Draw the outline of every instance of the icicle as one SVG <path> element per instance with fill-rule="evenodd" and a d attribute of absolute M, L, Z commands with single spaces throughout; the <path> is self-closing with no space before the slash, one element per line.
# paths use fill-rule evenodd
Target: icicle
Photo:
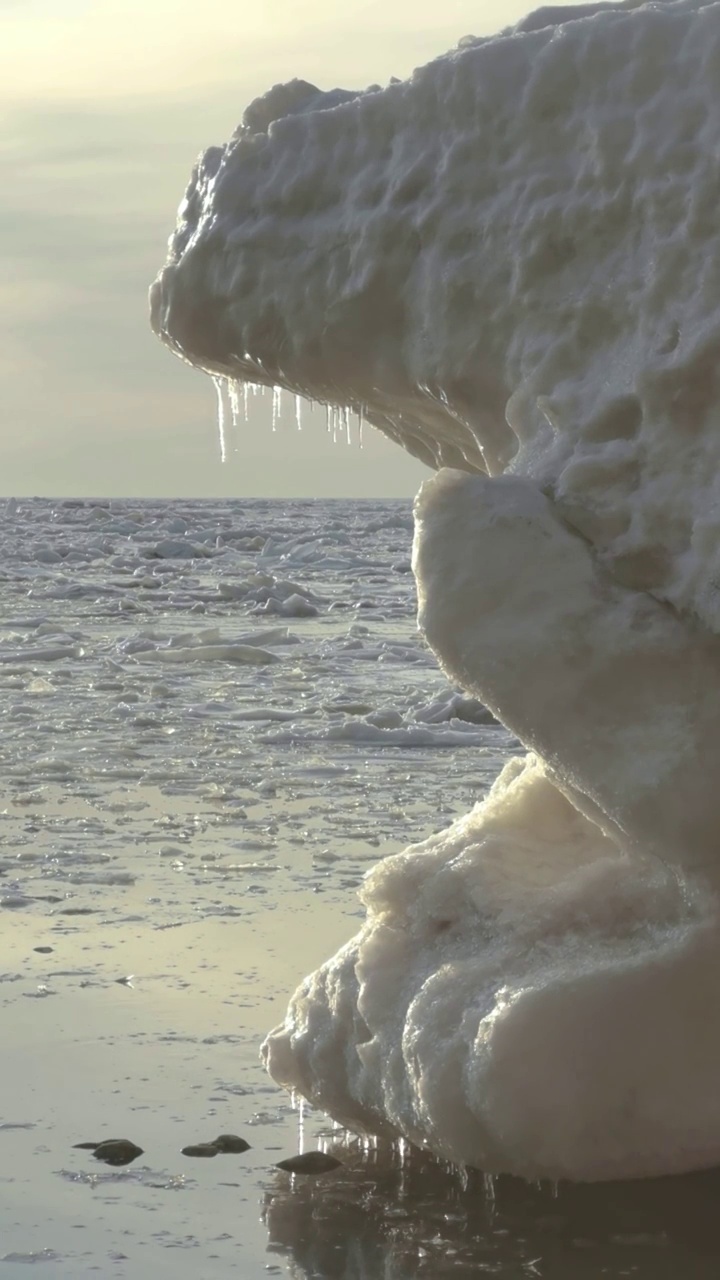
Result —
<path fill-rule="evenodd" d="M 344 425 L 347 443 L 349 447 L 351 444 L 350 407 L 346 405 L 342 411 L 344 419 Z"/>
<path fill-rule="evenodd" d="M 233 429 L 236 430 L 239 424 L 239 383 L 232 381 L 228 381 L 228 393 L 231 411 Z"/>
<path fill-rule="evenodd" d="M 399 1199 L 404 1199 L 406 1192 L 407 1164 L 407 1157 L 408 1151 L 406 1142 L 403 1138 L 399 1138 L 395 1144 L 399 1159 L 400 1173 L 397 1190 Z"/>
<path fill-rule="evenodd" d="M 359 408 L 358 419 L 358 440 L 359 448 L 363 450 L 363 431 L 365 423 L 366 405 L 361 404 Z"/>
<path fill-rule="evenodd" d="M 265 393 L 265 386 L 259 384 L 246 381 L 242 383 L 243 415 L 244 422 L 248 422 L 249 418 L 249 399 L 251 393 L 254 398 Z M 236 384 L 237 391 L 239 397 L 239 392 L 240 384 Z"/>
<path fill-rule="evenodd" d="M 305 1105 L 305 1100 L 301 1097 L 299 1101 L 298 1110 L 298 1153 L 302 1155 L 304 1151 L 305 1133 L 305 1127 L 304 1123 L 305 1115 L 304 1111 Z"/>
<path fill-rule="evenodd" d="M 295 395 L 295 418 L 298 431 L 302 431 L 302 399 L 300 395 Z"/>
<path fill-rule="evenodd" d="M 232 419 L 232 428 L 233 450 L 237 453 L 238 445 L 238 435 L 240 419 L 240 408 L 239 399 L 240 383 L 236 381 L 228 381 L 227 385 Z"/>
<path fill-rule="evenodd" d="M 278 386 L 274 384 L 272 391 L 273 391 L 272 404 L 272 431 L 275 433 L 280 416 L 282 404 L 282 389 Z"/>
<path fill-rule="evenodd" d="M 493 1204 L 495 1200 L 495 1179 L 494 1175 L 487 1173 L 483 1173 L 483 1181 L 486 1200 L 491 1204 Z"/>
<path fill-rule="evenodd" d="M 225 463 L 226 459 L 225 414 L 224 385 L 225 380 L 219 377 L 213 377 L 213 382 L 216 390 L 218 402 L 218 425 L 219 441 L 221 462 Z"/>

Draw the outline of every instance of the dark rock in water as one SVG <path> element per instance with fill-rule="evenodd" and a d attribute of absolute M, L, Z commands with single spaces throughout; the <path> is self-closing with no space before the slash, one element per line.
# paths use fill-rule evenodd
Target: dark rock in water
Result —
<path fill-rule="evenodd" d="M 342 1162 L 332 1156 L 320 1151 L 312 1151 L 289 1158 L 278 1163 L 276 1167 L 294 1174 L 316 1175 L 328 1172 L 341 1166 Z"/>
<path fill-rule="evenodd" d="M 90 1142 L 81 1142 L 73 1145 L 73 1149 L 82 1149 L 95 1151 L 99 1147 L 107 1143 L 121 1143 L 127 1141 L 122 1139 L 104 1139 Z"/>
<path fill-rule="evenodd" d="M 250 1145 L 245 1139 L 233 1134 L 222 1134 L 212 1142 L 195 1144 L 182 1149 L 182 1154 L 191 1157 L 201 1157 L 210 1158 L 220 1153 L 241 1153 L 249 1149 Z"/>
<path fill-rule="evenodd" d="M 211 1144 L 217 1148 L 220 1153 L 240 1153 L 244 1152 L 250 1148 L 250 1144 L 244 1139 L 236 1135 L 230 1134 L 222 1134 Z"/>
<path fill-rule="evenodd" d="M 53 952 L 53 948 L 50 946 L 38 946 L 32 949 L 39 954 L 49 954 Z"/>
<path fill-rule="evenodd" d="M 143 1149 L 128 1140 L 123 1139 L 119 1140 L 108 1140 L 101 1143 L 95 1148 L 94 1153 L 95 1158 L 113 1166 L 122 1166 L 130 1163 L 143 1154 Z"/>

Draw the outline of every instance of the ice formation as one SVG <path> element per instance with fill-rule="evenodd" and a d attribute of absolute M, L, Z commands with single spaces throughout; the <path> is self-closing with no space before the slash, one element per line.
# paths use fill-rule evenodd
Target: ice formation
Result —
<path fill-rule="evenodd" d="M 153 326 L 166 343 L 217 378 L 282 387 L 314 400 L 352 408 L 438 471 L 417 499 L 414 560 L 423 631 L 452 681 L 481 700 L 531 750 L 504 770 L 486 800 L 445 832 L 378 865 L 363 888 L 368 920 L 356 938 L 302 985 L 264 1049 L 271 1074 L 356 1130 L 401 1136 L 460 1163 L 532 1177 L 598 1179 L 679 1172 L 720 1162 L 720 1096 L 717 1089 L 720 874 L 715 776 L 720 760 L 720 481 L 720 251 L 717 210 L 720 193 L 720 3 L 679 2 L 545 8 L 493 39 L 470 39 L 404 81 L 360 93 L 322 92 L 301 80 L 277 87 L 251 105 L 230 144 L 206 151 L 193 175 L 152 301 Z"/>

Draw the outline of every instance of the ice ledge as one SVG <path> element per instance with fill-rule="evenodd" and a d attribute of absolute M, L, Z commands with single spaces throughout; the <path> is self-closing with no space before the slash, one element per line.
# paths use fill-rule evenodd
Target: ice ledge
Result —
<path fill-rule="evenodd" d="M 720 134 L 720 4 L 679 3 L 540 10 L 508 33 L 468 43 L 381 90 L 322 93 L 301 80 L 276 88 L 248 108 L 244 123 L 227 146 L 207 151 L 192 176 L 165 267 L 153 288 L 153 323 L 160 337 L 185 358 L 229 379 L 275 384 L 319 401 L 351 406 L 430 465 L 526 475 L 553 496 L 565 520 L 589 539 L 615 579 L 693 612 L 715 631 L 720 619 L 718 356 L 720 350 L 717 138 Z"/>

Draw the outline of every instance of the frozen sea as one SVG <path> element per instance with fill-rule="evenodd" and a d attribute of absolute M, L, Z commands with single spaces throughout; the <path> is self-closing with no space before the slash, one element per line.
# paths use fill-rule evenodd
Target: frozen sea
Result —
<path fill-rule="evenodd" d="M 700 1280 L 720 1272 L 716 1225 L 719 1175 L 600 1187 L 540 1187 L 461 1174 L 409 1149 L 364 1145 L 319 1115 L 301 1111 L 264 1075 L 257 1049 L 301 978 L 351 936 L 363 914 L 355 890 L 376 858 L 430 835 L 479 800 L 517 743 L 473 702 L 450 687 L 416 631 L 409 503 L 375 501 L 9 501 L 0 506 L 0 679 L 2 786 L 0 809 L 0 1277 L 15 1280 L 36 1263 L 47 1277 L 200 1280 L 286 1275 L 308 1280 L 410 1280 L 414 1277 L 471 1276 Z M 344 1164 L 320 1178 L 292 1178 L 273 1166 L 301 1148 L 331 1148 Z M 74 1143 L 128 1137 L 145 1153 L 125 1169 L 108 1168 Z M 245 1154 L 193 1160 L 181 1148 L 235 1132 L 252 1144 Z"/>

